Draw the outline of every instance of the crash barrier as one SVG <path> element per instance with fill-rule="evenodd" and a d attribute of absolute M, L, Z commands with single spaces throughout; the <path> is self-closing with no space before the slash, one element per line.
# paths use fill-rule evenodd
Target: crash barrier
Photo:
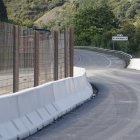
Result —
<path fill-rule="evenodd" d="M 131 55 L 121 51 L 112 50 L 100 48 L 88 46 L 75 46 L 76 49 L 86 49 L 101 53 L 103 53 L 111 55 L 118 57 L 119 57 L 119 58 L 124 60 L 126 64 L 126 67 L 129 65 L 130 61 L 132 58 L 132 56 Z"/>
<path fill-rule="evenodd" d="M 85 70 L 81 68 L 75 68 L 80 71 L 80 75 L 76 75 L 75 77 L 71 77 L 53 82 L 50 82 L 43 85 L 41 85 L 37 87 L 24 90 L 11 95 L 0 96 L 0 140 L 11 140 L 22 139 L 29 136 L 51 123 L 58 118 L 63 115 L 70 111 L 76 107 L 92 97 L 93 96 L 93 92 L 91 86 L 88 82 L 85 75 Z"/>

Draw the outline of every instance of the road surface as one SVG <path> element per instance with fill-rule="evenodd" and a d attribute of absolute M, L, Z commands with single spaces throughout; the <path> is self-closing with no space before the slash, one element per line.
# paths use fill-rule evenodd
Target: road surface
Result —
<path fill-rule="evenodd" d="M 85 67 L 87 71 L 87 75 L 89 80 L 98 88 L 99 92 L 97 96 L 93 99 L 89 101 L 77 109 L 64 116 L 53 124 L 45 128 L 36 134 L 26 139 L 27 140 L 140 140 L 140 71 L 130 70 L 124 69 L 124 62 L 118 58 L 107 55 L 97 53 L 83 50 L 75 50 L 75 65 L 78 66 Z"/>

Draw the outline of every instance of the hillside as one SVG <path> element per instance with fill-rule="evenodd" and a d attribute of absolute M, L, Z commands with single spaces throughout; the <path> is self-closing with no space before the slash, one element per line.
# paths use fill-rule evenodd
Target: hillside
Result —
<path fill-rule="evenodd" d="M 79 5 L 79 7 L 87 7 L 92 5 L 95 6 L 99 4 L 103 1 L 108 4 L 116 16 L 117 18 L 122 19 L 126 18 L 133 19 L 137 20 L 137 17 L 140 17 L 140 0 L 4 0 L 5 6 L 7 7 L 7 11 L 9 20 L 13 21 L 19 24 L 26 23 L 27 25 L 29 24 L 33 25 L 34 21 L 36 23 L 34 24 L 41 26 L 45 24 L 51 24 L 56 21 L 61 22 L 61 18 L 62 19 L 70 18 L 72 16 L 71 11 L 73 14 L 74 5 L 78 3 Z"/>
<path fill-rule="evenodd" d="M 58 6 L 64 5 L 62 4 L 66 1 L 64 0 L 4 0 L 5 6 L 7 7 L 7 11 L 9 20 L 15 23 L 23 25 L 21 24 L 23 24 L 32 26 L 34 21 L 38 19 L 39 17 L 43 16 L 43 14 L 47 11 L 52 9 Z"/>
<path fill-rule="evenodd" d="M 108 3 L 118 18 L 130 18 L 134 19 L 139 13 L 140 15 L 140 0 L 116 0 L 118 1 L 114 0 L 108 0 Z"/>
<path fill-rule="evenodd" d="M 71 17 L 72 17 L 74 13 L 72 12 L 76 11 L 75 5 L 78 3 L 79 7 L 77 8 L 83 8 L 93 5 L 91 6 L 95 7 L 103 2 L 103 0 L 70 0 L 69 2 L 64 4 L 65 5 L 58 7 L 60 8 L 55 8 L 52 10 L 48 11 L 42 16 L 37 20 L 36 20 L 35 24 L 38 26 L 42 26 L 43 25 L 48 24 L 48 26 L 56 26 L 56 22 L 57 24 L 59 23 L 60 25 L 60 21 L 62 24 L 66 24 L 61 22 L 67 22 L 66 20 L 68 20 L 69 21 Z M 105 1 L 111 9 L 115 15 L 119 20 L 130 19 L 134 21 L 132 22 L 136 22 L 139 18 L 140 20 L 140 0 L 105 0 Z M 65 18 L 65 21 L 64 20 Z"/>
<path fill-rule="evenodd" d="M 4 0 L 4 3 L 7 9 L 8 17 L 9 21 L 24 26 L 29 27 L 46 28 L 52 30 L 57 30 L 63 29 L 67 27 L 74 27 L 75 31 L 75 45 L 92 45 L 97 47 L 112 48 L 112 36 L 119 34 L 124 34 L 122 35 L 128 36 L 129 40 L 126 42 L 115 42 L 115 49 L 124 51 L 132 54 L 136 56 L 140 56 L 140 38 L 139 40 L 140 32 L 140 0 Z M 0 15 L 1 17 L 1 12 Z"/>

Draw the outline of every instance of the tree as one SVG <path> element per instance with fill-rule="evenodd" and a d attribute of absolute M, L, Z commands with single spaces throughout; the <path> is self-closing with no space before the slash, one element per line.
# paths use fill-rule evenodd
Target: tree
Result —
<path fill-rule="evenodd" d="M 96 17 L 95 15 L 96 21 L 96 27 L 100 29 L 101 28 L 104 30 L 108 30 L 116 26 L 117 18 L 116 20 L 115 16 L 108 5 L 106 4 L 101 4 L 98 8 L 97 6 L 96 13 Z"/>
<path fill-rule="evenodd" d="M 3 2 L 3 0 L 0 0 L 0 21 L 4 21 L 8 19 L 7 15 L 7 11 L 5 6 Z"/>
<path fill-rule="evenodd" d="M 79 45 L 90 45 L 93 41 L 95 35 L 98 36 L 97 34 L 102 34 L 106 31 L 111 29 L 116 26 L 116 19 L 113 13 L 110 9 L 106 4 L 102 4 L 104 5 L 100 5 L 96 8 L 94 8 L 91 6 L 83 8 L 80 8 L 77 12 L 74 18 L 74 24 L 76 36 L 76 43 Z M 84 41 L 85 44 L 83 44 L 83 39 Z"/>

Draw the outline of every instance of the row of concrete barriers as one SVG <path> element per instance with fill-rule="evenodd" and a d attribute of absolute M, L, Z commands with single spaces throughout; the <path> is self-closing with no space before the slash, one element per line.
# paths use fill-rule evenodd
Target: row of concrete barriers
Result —
<path fill-rule="evenodd" d="M 47 83 L 43 85 L 37 87 L 24 90 L 16 93 L 12 95 L 1 96 L 0 99 L 0 140 L 11 140 L 22 139 L 27 137 L 33 134 L 44 127 L 51 123 L 58 118 L 63 115 L 70 111 L 76 107 L 92 97 L 93 95 L 92 87 L 91 86 L 88 82 L 85 75 L 85 70 L 81 68 L 79 68 L 80 75 L 74 76 L 76 77 L 71 77 L 53 82 Z"/>
<path fill-rule="evenodd" d="M 106 54 L 113 55 L 117 57 L 119 57 L 119 58 L 124 60 L 126 64 L 126 67 L 129 65 L 130 61 L 132 58 L 132 56 L 131 55 L 121 51 L 107 49 L 101 48 L 90 46 L 75 46 L 75 49 L 84 49 L 91 50 L 97 52 Z"/>

